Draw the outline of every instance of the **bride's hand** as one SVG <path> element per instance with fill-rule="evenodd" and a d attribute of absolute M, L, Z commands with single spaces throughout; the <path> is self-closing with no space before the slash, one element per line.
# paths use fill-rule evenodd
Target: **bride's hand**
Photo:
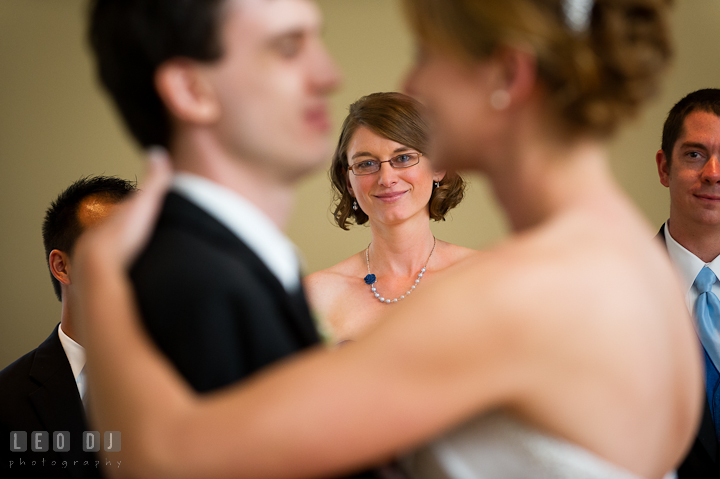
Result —
<path fill-rule="evenodd" d="M 127 270 L 149 239 L 171 179 L 172 171 L 168 157 L 164 150 L 157 149 L 149 152 L 148 173 L 140 189 L 128 199 L 115 207 L 111 214 L 100 224 L 84 232 L 76 244 L 73 256 L 73 287 L 69 292 L 75 305 L 78 334 L 90 349 L 93 338 L 102 342 L 108 333 L 102 330 L 109 324 L 99 319 L 109 314 L 118 313 L 122 309 L 133 311 L 135 306 Z M 135 313 L 127 313 L 127 317 L 132 318 Z"/>
<path fill-rule="evenodd" d="M 172 171 L 167 153 L 163 149 L 157 148 L 148 152 L 148 173 L 141 186 L 129 199 L 116 206 L 112 214 L 100 225 L 86 232 L 78 241 L 75 251 L 75 267 L 82 272 L 98 262 L 102 262 L 105 266 L 116 267 L 125 271 L 137 256 L 150 237 L 165 194 L 171 181 Z"/>

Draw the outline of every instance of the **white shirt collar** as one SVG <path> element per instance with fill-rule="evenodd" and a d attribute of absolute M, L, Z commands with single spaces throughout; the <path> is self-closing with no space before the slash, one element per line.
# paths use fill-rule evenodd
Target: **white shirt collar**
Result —
<path fill-rule="evenodd" d="M 86 354 L 84 348 L 65 333 L 60 325 L 58 329 L 58 333 L 60 341 L 70 364 L 75 379 L 77 382 L 78 377 L 85 365 L 86 361 Z"/>
<path fill-rule="evenodd" d="M 692 287 L 695 279 L 704 266 L 710 268 L 720 279 L 720 256 L 716 257 L 711 263 L 705 263 L 699 258 L 680 244 L 671 236 L 668 226 L 668 222 L 666 222 L 664 227 L 665 241 L 668 253 L 679 274 L 683 291 L 686 292 L 686 298 L 688 302 L 688 309 L 692 314 L 694 302 L 697 295 Z M 713 290 L 720 286 L 720 283 L 716 283 Z"/>
<path fill-rule="evenodd" d="M 287 291 L 291 292 L 299 289 L 299 262 L 295 246 L 260 209 L 236 192 L 202 177 L 187 173 L 176 173 L 173 180 L 173 190 L 186 198 L 207 212 L 231 231 L 249 247 L 278 279 Z"/>

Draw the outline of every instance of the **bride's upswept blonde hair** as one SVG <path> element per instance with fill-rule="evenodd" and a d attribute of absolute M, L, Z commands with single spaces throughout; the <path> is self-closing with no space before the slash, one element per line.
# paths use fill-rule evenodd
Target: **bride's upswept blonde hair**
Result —
<path fill-rule="evenodd" d="M 580 134 L 604 137 L 613 133 L 620 121 L 635 114 L 642 103 L 657 91 L 661 73 L 666 67 L 672 54 L 667 23 L 672 0 L 403 0 L 412 27 L 423 42 L 449 49 L 471 61 L 486 58 L 503 45 L 519 45 L 531 48 L 537 59 L 538 76 L 549 95 L 548 106 L 572 135 Z M 568 9 L 579 6 L 587 9 L 586 21 L 579 28 L 569 16 Z"/>

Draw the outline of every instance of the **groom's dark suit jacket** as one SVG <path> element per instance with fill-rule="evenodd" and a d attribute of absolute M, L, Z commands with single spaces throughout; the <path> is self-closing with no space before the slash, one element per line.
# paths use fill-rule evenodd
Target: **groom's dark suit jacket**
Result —
<path fill-rule="evenodd" d="M 231 231 L 199 207 L 176 193 L 170 193 L 167 197 L 152 239 L 133 267 L 131 273 L 142 315 L 149 331 L 159 346 L 196 390 L 207 391 L 233 383 L 280 359 L 318 342 L 318 337 L 301 289 L 291 296 L 263 262 Z"/>
<path fill-rule="evenodd" d="M 0 477 L 37 478 L 101 478 L 100 471 L 104 466 L 103 462 L 96 468 L 94 454 L 82 452 L 82 432 L 92 429 L 87 426 L 83 406 L 69 362 L 58 336 L 58 326 L 48 338 L 36 349 L 20 358 L 0 372 L 0 453 Z M 50 440 L 54 431 L 66 431 L 70 433 L 70 451 L 62 453 L 53 451 L 51 446 L 48 452 L 32 452 L 29 446 L 32 431 L 48 431 Z M 27 431 L 27 452 L 11 452 L 11 431 Z M 10 460 L 15 464 L 10 467 Z"/>
<path fill-rule="evenodd" d="M 720 453 L 720 445 L 716 435 L 709 404 L 705 395 L 704 398 L 704 409 L 700 428 L 690 451 L 678 470 L 678 479 L 716 479 L 720 478 L 720 464 L 718 460 Z M 657 240 L 662 242 L 663 247 L 666 248 L 664 224 L 656 237 Z"/>
<path fill-rule="evenodd" d="M 302 289 L 289 295 L 277 278 L 247 245 L 223 225 L 196 205 L 176 193 L 170 193 L 167 197 L 152 239 L 131 270 L 139 305 L 147 328 L 158 345 L 195 389 L 202 392 L 225 386 L 242 379 L 278 360 L 318 343 L 319 337 L 311 317 Z"/>

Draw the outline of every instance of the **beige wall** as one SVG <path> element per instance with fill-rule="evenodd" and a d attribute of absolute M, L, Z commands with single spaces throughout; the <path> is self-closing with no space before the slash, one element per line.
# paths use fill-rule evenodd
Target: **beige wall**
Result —
<path fill-rule="evenodd" d="M 96 86 L 84 38 L 85 0 L 0 0 L 0 177 L 4 183 L 0 191 L 0 282 L 0 368 L 38 345 L 59 320 L 59 303 L 54 298 L 44 258 L 40 230 L 43 214 L 53 197 L 82 175 L 107 174 L 130 178 L 142 175 L 141 157 L 116 118 L 112 108 Z M 656 180 L 654 153 L 658 149 L 661 126 L 668 109 L 685 93 L 702 87 L 720 87 L 720 44 L 713 32 L 720 18 L 720 3 L 716 0 L 677 0 L 673 19 L 678 58 L 661 94 L 636 123 L 628 127 L 611 146 L 613 166 L 622 185 L 656 227 L 667 215 L 667 194 Z M 345 74 L 345 86 L 334 98 L 334 120 L 339 125 L 349 103 L 366 93 L 398 89 L 412 57 L 412 44 L 400 13 L 397 0 L 319 0 L 326 16 L 326 41 Z M 361 226 L 346 233 L 331 225 L 329 209 L 330 191 L 326 173 L 321 171 L 301 185 L 296 212 L 289 227 L 289 234 L 306 255 L 308 273 L 331 265 L 368 245 L 369 231 Z M 437 237 L 474 248 L 487 247 L 506 233 L 505 225 L 482 180 L 472 175 L 466 199 L 447 222 L 432 226 Z"/>

